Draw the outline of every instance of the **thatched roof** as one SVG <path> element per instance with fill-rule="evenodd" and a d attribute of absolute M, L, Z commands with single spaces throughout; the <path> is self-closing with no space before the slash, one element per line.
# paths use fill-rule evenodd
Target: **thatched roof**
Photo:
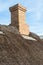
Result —
<path fill-rule="evenodd" d="M 19 32 L 17 32 L 17 29 L 15 30 L 15 28 L 11 26 L 0 26 L 0 30 L 1 30 L 1 32 L 3 32 L 3 34 L 0 34 L 0 65 L 43 65 L 43 43 L 40 42 L 39 40 L 29 40 L 29 39 L 26 39 L 22 35 L 21 36 Z M 33 37 L 34 37 L 34 34 Z M 18 33 L 16 34 L 16 33 Z M 16 33 L 15 32 L 16 32 Z M 31 34 L 32 34 L 32 33 Z M 31 35 L 30 35 L 31 36 Z"/>

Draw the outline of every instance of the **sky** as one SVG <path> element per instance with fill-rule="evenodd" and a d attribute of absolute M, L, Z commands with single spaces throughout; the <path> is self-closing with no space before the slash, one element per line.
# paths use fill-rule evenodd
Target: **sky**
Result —
<path fill-rule="evenodd" d="M 27 8 L 26 17 L 26 21 L 27 25 L 31 26 L 30 27 L 30 31 L 35 33 L 39 35 L 43 35 L 43 0 L 0 0 L 0 24 L 5 25 L 7 25 L 11 23 L 11 14 L 9 10 L 9 6 L 10 7 L 18 3 L 19 3 L 26 7 Z"/>

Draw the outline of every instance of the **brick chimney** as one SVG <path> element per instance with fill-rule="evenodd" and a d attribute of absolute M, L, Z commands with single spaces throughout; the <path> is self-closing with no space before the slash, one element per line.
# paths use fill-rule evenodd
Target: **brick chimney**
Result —
<path fill-rule="evenodd" d="M 20 33 L 21 34 L 28 35 L 29 33 L 29 28 L 26 24 L 25 22 L 25 18 L 26 8 L 19 4 L 16 4 L 16 5 L 9 8 L 11 13 L 11 24 L 12 26 L 16 26 Z"/>

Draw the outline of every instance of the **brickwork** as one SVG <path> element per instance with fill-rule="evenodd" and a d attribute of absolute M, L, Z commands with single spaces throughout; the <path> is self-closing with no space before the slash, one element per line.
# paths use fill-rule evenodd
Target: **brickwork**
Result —
<path fill-rule="evenodd" d="M 19 4 L 16 5 L 11 7 L 10 6 L 11 18 L 11 25 L 16 26 L 18 29 L 20 33 L 20 34 L 29 35 L 29 28 L 26 24 L 25 22 L 25 18 L 26 8 L 22 6 Z"/>

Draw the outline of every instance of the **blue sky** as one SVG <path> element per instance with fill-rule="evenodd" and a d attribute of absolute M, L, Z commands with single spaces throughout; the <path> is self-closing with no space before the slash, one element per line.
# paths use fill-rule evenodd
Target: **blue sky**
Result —
<path fill-rule="evenodd" d="M 10 7 L 18 3 L 19 3 L 26 7 L 27 8 L 26 17 L 26 22 L 30 27 L 30 31 L 31 31 L 39 35 L 43 35 L 43 0 L 0 0 L 0 24 L 5 24 L 7 25 L 11 22 L 10 18 L 11 20 L 10 16 L 11 17 L 9 10 L 9 6 Z"/>

